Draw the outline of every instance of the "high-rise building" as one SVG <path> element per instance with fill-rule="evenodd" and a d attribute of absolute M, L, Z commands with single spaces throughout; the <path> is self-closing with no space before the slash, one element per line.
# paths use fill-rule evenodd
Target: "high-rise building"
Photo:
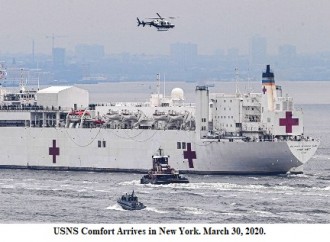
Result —
<path fill-rule="evenodd" d="M 250 42 L 250 58 L 251 64 L 262 64 L 264 65 L 267 61 L 267 42 L 266 38 L 259 36 L 253 36 Z"/>
<path fill-rule="evenodd" d="M 237 48 L 231 48 L 227 50 L 227 55 L 230 61 L 231 60 L 237 60 L 239 56 L 239 49 Z"/>
<path fill-rule="evenodd" d="M 84 44 L 80 44 L 75 47 L 75 54 L 78 60 L 85 61 L 94 61 L 99 60 L 103 58 L 105 54 L 104 50 L 104 46 L 102 45 L 93 44 L 93 45 Z"/>
<path fill-rule="evenodd" d="M 196 61 L 198 53 L 198 52 L 197 44 L 189 43 L 175 43 L 170 45 L 170 51 L 171 57 L 172 59 L 185 67 L 186 67 L 192 64 Z"/>
<path fill-rule="evenodd" d="M 63 48 L 54 48 L 52 49 L 53 65 L 54 69 L 59 69 L 64 67 L 65 65 L 65 49 Z"/>
<path fill-rule="evenodd" d="M 286 58 L 290 58 L 290 59 L 295 57 L 296 55 L 296 46 L 288 44 L 283 45 L 279 46 L 278 53 L 280 58 L 281 57 Z"/>

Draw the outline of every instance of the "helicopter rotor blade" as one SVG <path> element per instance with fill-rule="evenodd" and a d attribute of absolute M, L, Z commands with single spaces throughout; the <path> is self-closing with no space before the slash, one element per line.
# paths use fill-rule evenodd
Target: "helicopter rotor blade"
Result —
<path fill-rule="evenodd" d="M 163 19 L 160 15 L 159 13 L 155 13 L 160 17 L 158 18 Z"/>

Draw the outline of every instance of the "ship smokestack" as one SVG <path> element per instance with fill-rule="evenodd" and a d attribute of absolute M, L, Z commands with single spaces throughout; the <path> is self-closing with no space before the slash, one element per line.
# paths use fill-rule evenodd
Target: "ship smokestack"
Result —
<path fill-rule="evenodd" d="M 263 106 L 268 109 L 266 110 L 273 111 L 274 111 L 275 105 L 275 100 L 277 95 L 276 91 L 276 87 L 275 83 L 274 74 L 271 70 L 269 65 L 266 66 L 266 71 L 262 73 L 262 84 L 263 102 Z"/>

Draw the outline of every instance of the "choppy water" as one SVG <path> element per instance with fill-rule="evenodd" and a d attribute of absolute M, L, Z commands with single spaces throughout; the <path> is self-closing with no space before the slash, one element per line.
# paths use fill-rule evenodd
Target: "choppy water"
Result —
<path fill-rule="evenodd" d="M 113 174 L 101 173 L 69 172 L 55 172 L 13 170 L 9 171 L 1 171 L 0 187 L 1 193 L 0 219 L 2 223 L 145 223 L 330 223 L 330 208 L 329 204 L 330 190 L 330 176 L 320 171 L 303 175 L 281 176 L 205 176 L 189 175 L 190 184 L 156 186 L 139 184 L 140 175 L 117 173 Z M 116 203 L 116 199 L 123 193 L 131 191 L 133 188 L 139 197 L 147 206 L 146 210 L 136 211 L 125 211 Z M 323 162 L 317 162 L 320 166 Z"/>
<path fill-rule="evenodd" d="M 48 171 L 16 170 L 0 170 L 0 223 L 150 223 L 330 223 L 330 137 L 329 121 L 330 115 L 330 105 L 326 104 L 300 105 L 305 111 L 305 133 L 322 139 L 321 145 L 316 154 L 305 166 L 305 173 L 301 175 L 259 176 L 218 176 L 186 175 L 190 179 L 190 184 L 176 184 L 157 186 L 139 184 L 140 174 Z M 116 203 L 116 199 L 123 194 L 134 190 L 147 208 L 140 211 L 125 211 Z"/>

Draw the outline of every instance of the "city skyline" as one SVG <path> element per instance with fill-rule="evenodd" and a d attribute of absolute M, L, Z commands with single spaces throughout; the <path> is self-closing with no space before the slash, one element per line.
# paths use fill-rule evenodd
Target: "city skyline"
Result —
<path fill-rule="evenodd" d="M 280 45 L 295 45 L 297 53 L 312 53 L 330 51 L 330 44 L 327 40 L 330 36 L 330 31 L 327 10 L 330 6 L 330 2 L 324 0 L 310 1 L 306 0 L 296 1 L 289 1 L 237 0 L 233 1 L 217 0 L 207 0 L 202 2 L 195 0 L 183 0 L 178 2 L 173 0 L 167 0 L 165 5 L 151 0 L 132 1 L 126 0 L 109 0 L 83 1 L 76 0 L 66 1 L 62 0 L 56 1 L 28 0 L 23 2 L 18 0 L 0 0 L 1 4 L 6 7 L 0 9 L 0 27 L 2 34 L 0 41 L 0 53 L 31 53 L 33 46 L 35 53 L 51 54 L 52 47 L 58 47 L 73 51 L 77 44 L 96 44 L 104 46 L 106 54 L 125 53 L 155 55 L 170 54 L 170 44 L 177 43 L 192 43 L 198 45 L 198 54 L 205 55 L 211 55 L 220 50 L 238 49 L 240 54 L 245 55 L 250 52 L 250 39 L 257 35 L 267 39 L 267 53 L 276 54 Z M 173 16 L 177 18 L 172 21 L 177 27 L 166 32 L 157 32 L 155 28 L 137 26 L 136 17 L 145 18 L 155 16 L 157 11 L 164 17 Z"/>
<path fill-rule="evenodd" d="M 55 81 L 56 86 L 60 83 L 91 83 L 109 81 L 123 81 L 154 80 L 155 73 L 166 73 L 167 79 L 184 81 L 213 80 L 233 80 L 237 74 L 244 79 L 257 79 L 266 64 L 270 64 L 276 71 L 279 78 L 289 80 L 328 80 L 329 74 L 330 52 L 314 54 L 302 54 L 296 51 L 296 46 L 288 44 L 279 46 L 277 54 L 271 55 L 267 53 L 267 41 L 264 37 L 258 36 L 250 40 L 250 53 L 243 55 L 235 48 L 217 52 L 212 55 L 202 55 L 198 53 L 198 45 L 191 43 L 175 43 L 170 45 L 170 53 L 166 55 L 153 55 L 124 53 L 116 54 L 105 54 L 103 45 L 95 45 L 77 44 L 74 51 L 68 51 L 64 48 L 55 47 L 51 54 L 36 55 L 30 54 L 0 54 L 1 65 L 7 69 L 6 85 L 13 85 L 23 78 L 36 82 L 51 83 Z"/>

